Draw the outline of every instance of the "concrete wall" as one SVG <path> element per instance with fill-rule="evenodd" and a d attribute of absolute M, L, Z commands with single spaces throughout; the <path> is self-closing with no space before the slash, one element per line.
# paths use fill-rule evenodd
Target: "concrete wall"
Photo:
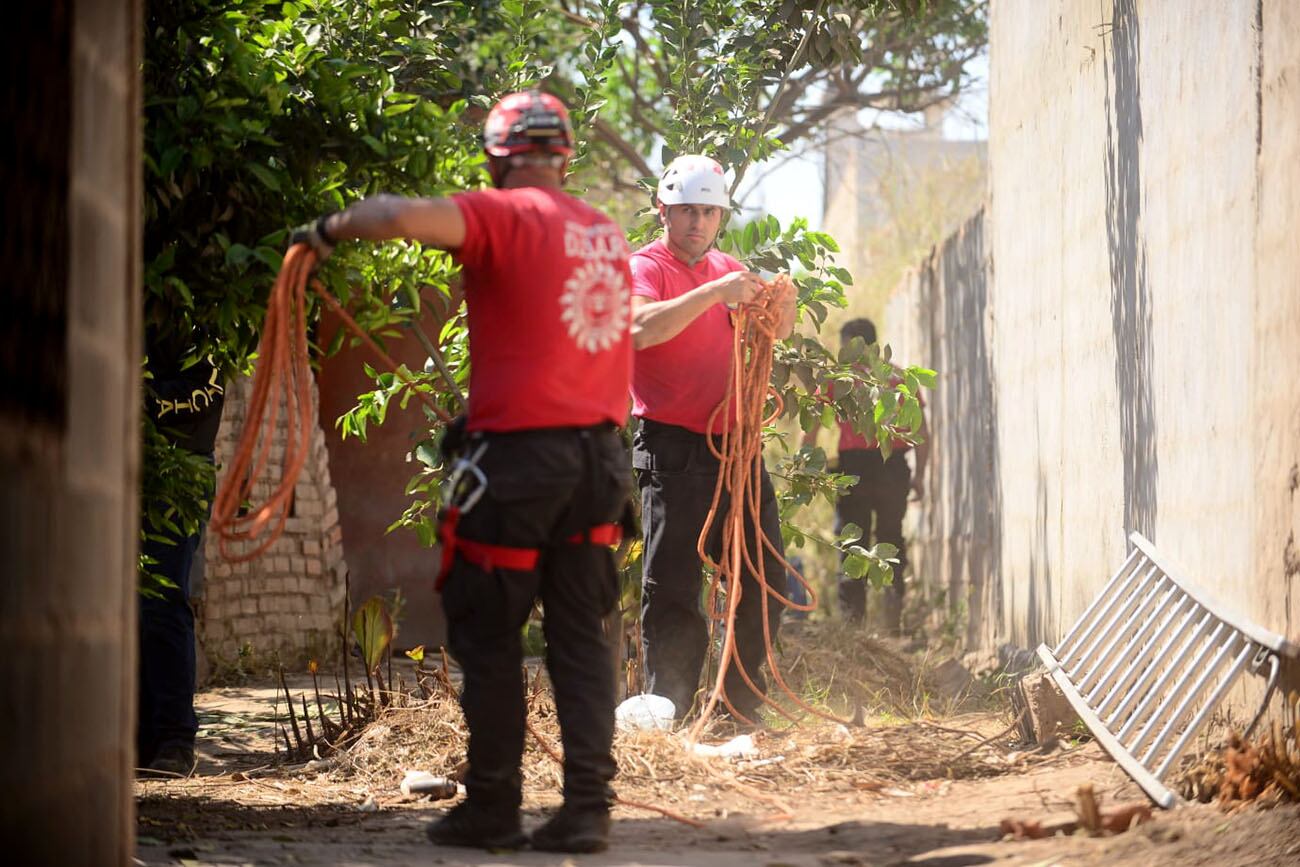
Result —
<path fill-rule="evenodd" d="M 6 343 L 0 400 L 0 559 L 6 572 L 0 588 L 0 740 L 6 751 L 0 767 L 0 834 L 7 864 L 130 864 L 134 826 L 132 792 L 135 697 L 136 568 L 140 333 L 140 61 L 141 9 L 138 2 L 53 2 L 18 7 L 9 23 L 11 40 L 2 62 L 8 83 L 4 114 L 12 123 L 5 153 L 5 271 L 14 281 L 6 287 L 3 319 L 20 333 Z"/>
<path fill-rule="evenodd" d="M 986 266 L 959 237 L 945 245 L 892 303 L 887 329 L 901 357 L 943 369 L 935 413 L 971 400 L 988 402 L 973 415 L 943 416 L 960 431 L 937 431 L 935 487 L 922 529 L 928 554 L 960 537 L 970 523 L 959 520 L 968 485 L 983 480 L 968 464 L 943 466 L 973 453 L 992 463 L 991 484 L 974 498 L 997 517 L 987 521 L 987 610 L 976 614 L 971 638 L 1029 646 L 1058 638 L 1124 556 L 1128 530 L 1140 530 L 1188 574 L 1248 617 L 1294 638 L 1300 633 L 1296 490 L 1300 483 L 1300 285 L 1300 4 L 1284 0 L 994 0 L 991 11 L 990 194 L 984 225 Z M 948 563 L 943 578 L 962 581 L 961 563 Z"/>
<path fill-rule="evenodd" d="M 1002 510 L 998 450 L 998 399 L 992 354 L 985 216 L 981 209 L 906 278 L 892 297 L 884 315 L 882 334 L 903 362 L 930 366 L 941 372 L 936 390 L 927 396 L 926 414 L 931 433 L 932 457 L 921 507 L 911 509 L 915 542 L 910 551 L 913 580 L 943 591 L 953 622 L 965 622 L 967 643 L 978 645 L 986 631 L 1001 632 L 999 584 Z"/>

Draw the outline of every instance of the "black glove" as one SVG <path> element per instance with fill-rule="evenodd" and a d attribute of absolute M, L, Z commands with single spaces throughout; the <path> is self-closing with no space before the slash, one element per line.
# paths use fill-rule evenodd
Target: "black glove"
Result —
<path fill-rule="evenodd" d="M 330 236 L 325 227 L 326 221 L 329 215 L 324 215 L 312 223 L 295 228 L 290 236 L 290 246 L 300 243 L 304 243 L 310 246 L 316 256 L 318 264 L 328 258 L 332 252 L 335 245 L 335 239 Z"/>
<path fill-rule="evenodd" d="M 468 442 L 467 425 L 467 416 L 459 413 L 445 428 L 443 437 L 440 444 L 440 452 L 445 463 L 449 464 L 462 455 Z"/>

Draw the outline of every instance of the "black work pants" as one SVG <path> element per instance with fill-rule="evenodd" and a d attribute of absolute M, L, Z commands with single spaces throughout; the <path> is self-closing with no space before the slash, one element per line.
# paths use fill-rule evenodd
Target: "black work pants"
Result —
<path fill-rule="evenodd" d="M 171 581 L 176 586 L 159 588 L 159 596 L 139 596 L 139 640 L 137 744 L 137 762 L 139 767 L 147 767 L 163 747 L 193 748 L 198 727 L 193 702 L 196 685 L 195 623 L 190 601 L 190 571 L 202 532 L 187 536 L 170 536 L 170 543 L 154 538 L 144 539 L 141 552 L 156 561 L 149 569 Z"/>
<path fill-rule="evenodd" d="M 880 542 L 892 543 L 898 550 L 893 582 L 885 591 L 884 618 L 886 629 L 895 633 L 900 632 L 904 589 L 903 573 L 908 561 L 902 526 L 910 490 L 911 472 L 903 451 L 894 451 L 886 461 L 878 449 L 853 449 L 840 452 L 838 472 L 856 476 L 860 479 L 836 504 L 836 533 L 849 523 L 857 524 L 864 532 L 859 544 L 866 548 Z M 841 573 L 838 586 L 841 609 L 850 622 L 861 622 L 866 614 L 866 580 L 850 578 Z"/>
<path fill-rule="evenodd" d="M 457 556 L 441 592 L 448 624 L 449 648 L 463 670 L 462 708 L 469 728 L 467 791 L 470 800 L 487 809 L 517 810 L 521 802 L 520 764 L 524 743 L 526 710 L 522 672 L 522 630 L 538 597 L 543 604 L 547 667 L 552 681 L 564 753 L 564 802 L 578 808 L 607 809 L 613 794 L 609 784 L 617 769 L 611 754 L 615 695 L 612 644 L 603 620 L 617 602 L 619 586 L 612 550 L 604 546 L 571 543 L 565 540 L 596 525 L 620 520 L 631 484 L 623 440 L 611 425 L 582 429 L 551 429 L 487 435 L 471 439 L 467 451 L 472 453 L 483 440 L 489 445 L 477 462 L 487 479 L 485 496 L 459 519 L 458 536 L 484 543 L 541 550 L 535 570 L 482 569 Z"/>
<path fill-rule="evenodd" d="M 708 629 L 702 605 L 702 565 L 696 546 L 711 505 L 720 465 L 709 449 L 706 436 L 679 427 L 644 419 L 634 439 L 633 460 L 641 495 L 645 548 L 642 579 L 642 631 L 647 691 L 672 700 L 680 717 L 693 705 L 707 649 Z M 760 690 L 766 687 L 760 670 L 766 659 L 762 609 L 764 591 L 747 568 L 742 577 L 742 592 L 736 616 L 735 641 L 745 671 Z M 782 547 L 779 513 L 770 476 L 762 471 L 760 529 L 780 551 Z M 724 684 L 728 699 L 739 712 L 751 717 L 761 703 L 732 664 Z M 765 578 L 779 590 L 785 590 L 785 566 L 765 548 L 762 553 Z M 716 520 L 704 549 L 716 563 L 721 551 L 721 520 Z M 768 596 L 768 624 L 774 641 L 780 624 L 780 605 Z M 753 545 L 754 529 L 747 511 L 745 537 Z M 721 496 L 717 514 L 724 515 L 728 508 L 728 496 Z"/>

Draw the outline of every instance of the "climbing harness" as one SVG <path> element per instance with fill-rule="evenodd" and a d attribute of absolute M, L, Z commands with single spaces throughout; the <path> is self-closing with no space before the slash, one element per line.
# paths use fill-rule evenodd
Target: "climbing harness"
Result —
<path fill-rule="evenodd" d="M 446 503 L 439 513 L 438 540 L 442 550 L 440 567 L 434 589 L 441 592 L 457 555 L 483 571 L 502 569 L 513 571 L 533 571 L 537 566 L 542 549 L 509 546 L 478 541 L 459 536 L 457 530 L 461 518 L 473 509 L 487 490 L 488 479 L 477 463 L 489 445 L 483 440 L 469 458 L 461 457 L 456 460 L 446 483 Z M 623 540 L 623 524 L 616 522 L 597 524 L 565 538 L 564 544 L 617 547 Z M 474 483 L 471 488 L 464 485 L 467 478 Z"/>

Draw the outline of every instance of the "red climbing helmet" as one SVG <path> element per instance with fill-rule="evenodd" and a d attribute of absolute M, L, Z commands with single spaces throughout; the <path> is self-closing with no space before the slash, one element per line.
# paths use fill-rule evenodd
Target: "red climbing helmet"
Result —
<path fill-rule="evenodd" d="M 569 157 L 574 153 L 574 137 L 567 110 L 562 101 L 553 95 L 535 89 L 506 95 L 491 109 L 484 127 L 484 149 L 492 157 L 507 157 L 532 151 L 544 151 Z"/>

